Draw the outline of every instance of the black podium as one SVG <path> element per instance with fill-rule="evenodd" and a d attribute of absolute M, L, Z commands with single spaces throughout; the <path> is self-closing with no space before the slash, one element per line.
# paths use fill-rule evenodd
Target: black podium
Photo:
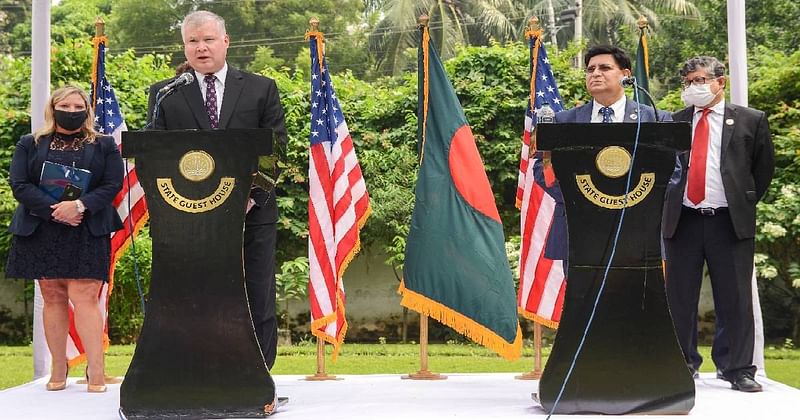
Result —
<path fill-rule="evenodd" d="M 150 215 L 150 231 L 152 239 L 152 277 L 145 319 L 132 361 L 121 386 L 119 411 L 124 418 L 241 418 L 269 416 L 275 408 L 275 387 L 259 348 L 250 315 L 245 287 L 242 249 L 245 208 L 260 156 L 272 155 L 271 131 L 264 129 L 240 129 L 234 130 L 145 131 L 123 133 L 123 155 L 135 158 L 137 176 L 144 190 Z"/>
<path fill-rule="evenodd" d="M 627 206 L 614 257 L 608 272 L 606 285 L 581 352 L 555 411 L 560 414 L 687 414 L 694 405 L 695 387 L 676 338 L 666 298 L 661 252 L 660 225 L 664 194 L 676 163 L 676 151 L 690 149 L 690 125 L 686 123 L 642 123 L 638 148 L 631 167 L 637 123 L 609 124 L 540 124 L 537 128 L 538 149 L 551 151 L 553 167 L 563 193 L 569 228 L 569 264 L 563 313 L 552 350 L 539 384 L 539 400 L 546 412 L 552 409 L 581 340 L 606 270 L 623 207 Z M 625 191 L 629 168 L 632 172 L 629 191 Z"/>

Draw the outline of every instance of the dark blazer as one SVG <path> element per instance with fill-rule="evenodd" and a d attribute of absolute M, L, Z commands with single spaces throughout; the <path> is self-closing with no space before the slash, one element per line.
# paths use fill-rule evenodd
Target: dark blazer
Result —
<path fill-rule="evenodd" d="M 556 113 L 555 118 L 555 122 L 560 123 L 587 123 L 592 121 L 592 109 L 593 101 L 590 101 L 585 104 L 574 108 Z M 641 105 L 641 116 L 638 112 L 637 102 L 627 98 L 624 120 L 624 122 L 636 122 L 640 117 L 642 122 L 655 122 L 655 114 L 653 108 L 645 105 Z M 671 121 L 670 115 L 664 112 L 659 112 L 660 121 Z M 665 119 L 665 117 L 670 117 L 669 119 Z"/>
<path fill-rule="evenodd" d="M 273 79 L 235 69 L 229 65 L 226 78 L 218 129 L 235 128 L 271 128 L 273 132 L 273 141 L 284 151 L 287 141 L 287 134 L 284 121 L 284 113 L 280 101 L 277 87 Z M 205 108 L 198 80 L 196 79 L 190 84 L 180 88 L 161 102 L 157 117 L 153 123 L 153 128 L 163 130 L 196 129 L 210 129 L 210 123 Z M 255 224 L 276 223 L 278 216 L 275 194 L 254 188 L 250 193 L 257 206 L 249 212 L 246 218 L 246 224 Z M 154 110 L 156 91 L 173 79 L 168 79 L 153 84 L 150 89 L 148 121 Z"/>
<path fill-rule="evenodd" d="M 98 136 L 95 143 L 85 144 L 82 168 L 91 171 L 92 175 L 88 190 L 79 198 L 86 208 L 82 224 L 86 223 L 92 235 L 97 236 L 107 235 L 123 227 L 122 222 L 112 202 L 122 187 L 124 173 L 122 159 L 112 136 Z M 49 207 L 58 201 L 39 189 L 38 185 L 43 164 L 46 159 L 52 137 L 48 136 L 41 137 L 36 145 L 33 135 L 24 135 L 18 142 L 12 158 L 10 173 L 10 183 L 13 194 L 19 203 L 13 215 L 9 230 L 13 234 L 21 236 L 30 236 L 41 223 L 50 220 L 53 210 Z"/>
<path fill-rule="evenodd" d="M 721 175 L 726 198 L 735 233 L 739 239 L 746 239 L 755 237 L 756 217 L 756 205 L 768 189 L 774 172 L 774 151 L 769 129 L 767 118 L 764 112 L 749 108 L 726 103 L 722 129 L 721 156 Z M 667 190 L 662 220 L 663 237 L 671 238 L 675 233 L 680 217 L 684 193 L 686 186 L 687 171 L 683 171 L 676 189 Z M 689 107 L 673 114 L 674 120 L 692 122 L 694 107 Z"/>

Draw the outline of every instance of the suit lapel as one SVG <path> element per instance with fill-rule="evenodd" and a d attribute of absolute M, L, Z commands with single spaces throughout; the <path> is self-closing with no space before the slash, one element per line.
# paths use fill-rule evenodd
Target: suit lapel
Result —
<path fill-rule="evenodd" d="M 637 109 L 636 102 L 626 98 L 625 114 L 622 122 L 635 122 L 640 116 Z M 637 117 L 631 117 L 635 115 Z"/>
<path fill-rule="evenodd" d="M 84 169 L 90 169 L 91 167 L 92 160 L 96 150 L 96 148 L 99 144 L 99 138 L 96 138 L 95 143 L 87 143 L 84 145 L 83 156 L 83 165 Z"/>
<path fill-rule="evenodd" d="M 196 121 L 199 128 L 204 129 L 210 129 L 210 124 L 208 115 L 205 109 L 205 102 L 200 90 L 199 84 L 199 80 L 195 79 L 191 84 L 180 90 L 180 92 L 183 96 Z"/>
<path fill-rule="evenodd" d="M 45 160 L 46 160 L 52 138 L 52 136 L 42 136 L 36 145 L 36 154 L 28 157 L 28 167 L 30 176 L 34 179 L 36 179 L 36 184 L 38 185 L 41 175 L 42 167 Z"/>
<path fill-rule="evenodd" d="M 580 107 L 576 111 L 576 122 L 587 122 L 587 123 L 592 121 L 592 113 L 593 101 L 590 101 Z"/>
<path fill-rule="evenodd" d="M 730 104 L 726 103 L 725 108 L 725 112 L 723 117 L 721 138 L 720 159 L 720 163 L 724 162 L 726 152 L 734 133 L 736 117 L 737 111 L 735 107 Z M 734 122 L 734 124 L 726 124 L 729 120 Z"/>
<path fill-rule="evenodd" d="M 234 109 L 235 109 L 242 90 L 244 85 L 244 80 L 242 74 L 237 70 L 229 66 L 226 78 L 219 125 L 220 128 L 227 128 Z"/>

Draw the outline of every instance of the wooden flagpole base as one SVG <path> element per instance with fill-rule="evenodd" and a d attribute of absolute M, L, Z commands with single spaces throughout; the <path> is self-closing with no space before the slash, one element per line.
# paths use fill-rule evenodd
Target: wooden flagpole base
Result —
<path fill-rule="evenodd" d="M 338 378 L 334 375 L 330 375 L 325 372 L 324 357 L 325 359 L 325 346 L 324 342 L 321 338 L 317 337 L 317 372 L 313 375 L 304 377 L 304 380 L 309 381 L 320 381 L 339 380 L 343 380 L 343 378 Z"/>
<path fill-rule="evenodd" d="M 541 324 L 534 322 L 534 370 L 515 376 L 515 379 L 520 380 L 537 380 L 541 378 L 542 374 L 542 356 L 541 352 L 542 340 L 542 329 Z"/>
<path fill-rule="evenodd" d="M 428 371 L 428 355 L 427 351 L 428 337 L 428 316 L 426 315 L 420 314 L 420 370 L 415 373 L 401 376 L 401 379 L 416 380 L 446 380 L 448 376 Z"/>
<path fill-rule="evenodd" d="M 406 375 L 401 376 L 401 379 L 410 380 L 443 380 L 447 379 L 447 376 L 425 370 L 420 370 L 418 372 Z"/>

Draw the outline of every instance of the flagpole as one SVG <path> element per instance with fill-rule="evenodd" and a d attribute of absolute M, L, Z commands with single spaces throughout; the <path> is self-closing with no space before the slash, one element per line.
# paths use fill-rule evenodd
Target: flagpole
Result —
<path fill-rule="evenodd" d="M 428 366 L 428 316 L 420 313 L 420 370 L 415 373 L 401 376 L 402 379 L 421 380 L 443 380 L 447 379 L 447 376 L 429 371 Z"/>
<path fill-rule="evenodd" d="M 537 380 L 541 378 L 542 374 L 542 326 L 538 322 L 534 322 L 534 367 L 532 371 L 526 372 L 515 376 L 515 379 L 520 380 Z"/>
<path fill-rule="evenodd" d="M 334 375 L 327 374 L 325 370 L 325 340 L 317 335 L 316 368 L 316 373 L 310 376 L 306 376 L 304 380 L 311 381 L 341 380 L 344 378 L 338 378 Z M 320 50 L 325 47 L 322 43 L 323 35 L 319 30 L 319 26 L 320 22 L 318 18 L 313 17 L 309 20 L 310 28 L 306 33 L 305 39 L 309 41 L 313 35 L 319 43 L 317 53 L 319 56 L 320 75 L 322 74 L 323 60 L 322 56 L 324 53 Z M 317 331 L 313 324 L 312 322 L 312 331 Z M 336 353 L 336 348 L 334 351 L 334 360 Z"/>
<path fill-rule="evenodd" d="M 515 379 L 522 380 L 536 380 L 540 379 L 542 374 L 541 359 L 542 335 L 541 324 L 534 321 L 534 338 L 533 342 L 534 348 L 534 367 L 532 371 L 526 372 L 516 376 Z M 526 33 L 526 38 L 537 37 L 541 37 L 542 33 L 539 24 L 539 20 L 535 15 L 529 19 L 529 24 Z M 534 103 L 535 88 L 532 80 L 531 88 L 529 94 L 529 100 L 532 107 Z M 532 70 L 531 78 L 535 78 L 535 66 Z M 532 140 L 531 150 L 536 150 Z M 534 65 L 537 61 L 533 61 Z"/>
<path fill-rule="evenodd" d="M 321 338 L 317 337 L 316 369 L 316 373 L 314 375 L 306 376 L 304 380 L 311 381 L 343 380 L 343 378 L 338 378 L 334 375 L 330 375 L 326 373 L 325 368 L 325 341 Z"/>
<path fill-rule="evenodd" d="M 98 16 L 95 22 L 95 39 L 105 36 L 105 24 L 103 19 Z M 111 376 L 107 373 L 105 373 L 104 378 L 106 384 L 119 384 L 122 382 L 122 378 L 120 377 Z M 84 384 L 88 383 L 87 378 L 85 377 L 77 381 L 78 384 Z M 96 98 L 91 98 L 94 106 Z M 93 68 L 93 77 L 96 75 Z M 94 51 L 95 56 L 96 58 L 97 51 Z M 103 354 L 103 357 L 105 357 L 105 353 L 106 349 Z M 109 321 L 106 319 L 106 325 Z"/>

